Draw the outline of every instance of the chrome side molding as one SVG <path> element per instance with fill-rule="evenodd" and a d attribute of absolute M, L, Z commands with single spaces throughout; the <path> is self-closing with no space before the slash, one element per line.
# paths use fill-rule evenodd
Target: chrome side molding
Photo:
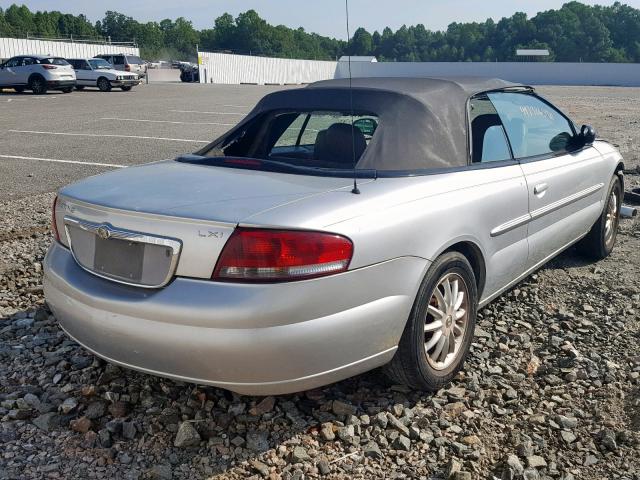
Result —
<path fill-rule="evenodd" d="M 537 219 L 578 201 L 602 189 L 604 184 L 600 183 L 550 204 L 535 210 L 527 214 L 509 221 L 494 228 L 490 233 L 491 237 L 499 236 Z M 546 191 L 546 183 L 545 188 Z"/>
<path fill-rule="evenodd" d="M 532 220 L 539 218 L 580 200 L 600 190 L 604 187 L 604 183 L 600 183 L 569 196 L 550 204 L 535 210 L 531 212 Z"/>

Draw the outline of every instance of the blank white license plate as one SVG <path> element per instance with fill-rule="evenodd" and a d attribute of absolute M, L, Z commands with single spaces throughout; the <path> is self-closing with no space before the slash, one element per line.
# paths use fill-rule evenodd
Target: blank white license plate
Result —
<path fill-rule="evenodd" d="M 127 280 L 134 282 L 140 282 L 142 279 L 145 244 L 141 243 L 117 239 L 103 239 L 97 236 L 95 239 L 94 262 L 94 269 L 97 272 Z"/>

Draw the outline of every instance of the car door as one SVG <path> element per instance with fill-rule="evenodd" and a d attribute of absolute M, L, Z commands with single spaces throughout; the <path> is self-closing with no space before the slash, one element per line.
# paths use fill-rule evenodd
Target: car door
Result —
<path fill-rule="evenodd" d="M 73 65 L 76 73 L 76 80 L 78 85 L 87 86 L 95 86 L 95 76 L 93 70 L 90 65 L 85 59 L 79 59 L 74 61 Z"/>
<path fill-rule="evenodd" d="M 472 98 L 469 103 L 470 128 L 471 132 L 470 151 L 474 177 L 479 185 L 473 195 L 478 195 L 478 201 L 482 203 L 486 224 L 482 227 L 489 240 L 485 243 L 486 267 L 487 272 L 483 300 L 491 298 L 497 292 L 521 276 L 526 269 L 528 254 L 527 231 L 528 209 L 528 197 L 526 181 L 519 163 L 513 159 L 504 127 L 500 118 L 488 97 L 484 94 Z"/>
<path fill-rule="evenodd" d="M 10 73 L 8 70 L 8 66 L 12 59 L 9 59 L 9 60 L 0 64 L 0 86 L 10 85 L 9 84 L 9 77 Z"/>
<path fill-rule="evenodd" d="M 86 75 L 86 81 L 85 85 L 90 86 L 97 86 L 97 81 L 101 74 L 94 64 L 93 66 L 91 61 L 85 61 L 86 65 L 86 69 L 82 72 Z"/>
<path fill-rule="evenodd" d="M 14 68 L 15 76 L 15 84 L 27 85 L 30 76 L 33 72 L 33 65 L 37 65 L 36 59 L 29 57 L 22 57 L 20 63 Z"/>
<path fill-rule="evenodd" d="M 5 86 L 10 86 L 18 84 L 17 78 L 19 73 L 17 70 L 18 65 L 22 63 L 22 57 L 14 57 L 5 62 L 0 70 L 0 85 Z"/>
<path fill-rule="evenodd" d="M 528 187 L 529 208 L 528 241 L 529 245 L 528 268 L 533 268 L 540 265 L 586 233 L 597 218 L 601 210 L 602 190 L 607 187 L 601 182 L 605 175 L 600 155 L 594 147 L 588 146 L 576 150 L 571 147 L 576 135 L 575 126 L 564 114 L 543 99 L 528 91 L 524 92 L 495 92 L 488 95 L 501 118 L 506 130 L 514 156 L 520 162 Z"/>

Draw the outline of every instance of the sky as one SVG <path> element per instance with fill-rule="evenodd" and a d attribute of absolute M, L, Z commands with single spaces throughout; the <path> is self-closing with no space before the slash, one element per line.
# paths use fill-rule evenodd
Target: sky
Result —
<path fill-rule="evenodd" d="M 174 19 L 181 16 L 191 20 L 197 29 L 212 28 L 215 18 L 226 12 L 234 15 L 252 8 L 271 24 L 282 24 L 294 28 L 302 26 L 305 30 L 338 38 L 346 38 L 345 11 L 345 0 L 181 0 L 110 0 L 106 2 L 79 0 L 0 0 L 0 8 L 6 8 L 14 3 L 24 4 L 32 10 L 58 10 L 65 13 L 84 14 L 93 22 L 102 18 L 106 10 L 114 10 L 132 17 L 140 21 L 159 21 L 165 18 Z M 560 8 L 565 1 L 561 0 L 444 0 L 349 0 L 352 33 L 358 27 L 362 26 L 371 32 L 390 26 L 394 31 L 404 24 L 411 25 L 422 23 L 430 30 L 443 30 L 452 22 L 483 21 L 490 17 L 496 20 L 521 11 L 533 16 L 540 11 Z M 583 3 L 611 5 L 613 1 L 603 0 L 597 1 L 583 0 Z M 627 0 L 622 2 L 640 9 L 640 0 Z"/>

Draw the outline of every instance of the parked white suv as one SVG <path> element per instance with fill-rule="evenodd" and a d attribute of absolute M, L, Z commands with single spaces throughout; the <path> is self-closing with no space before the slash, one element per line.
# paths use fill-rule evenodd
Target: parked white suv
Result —
<path fill-rule="evenodd" d="M 0 87 L 10 87 L 20 93 L 27 89 L 31 90 L 35 94 L 44 94 L 49 90 L 60 90 L 65 93 L 71 92 L 76 84 L 76 75 L 70 64 L 64 59 L 60 57 L 40 55 L 21 55 L 9 59 L 0 65 Z"/>
<path fill-rule="evenodd" d="M 137 74 L 141 78 L 145 78 L 147 67 L 146 62 L 139 57 L 134 55 L 122 54 L 101 54 L 96 56 L 96 58 L 102 58 L 111 64 L 116 70 L 134 73 Z"/>
<path fill-rule="evenodd" d="M 112 65 L 102 58 L 93 58 L 89 59 L 81 58 L 72 58 L 67 60 L 72 66 L 75 71 L 77 79 L 76 89 L 81 90 L 87 87 L 97 87 L 102 91 L 106 92 L 115 87 L 125 91 L 129 91 L 141 82 L 137 74 L 119 71 L 114 69 Z"/>

